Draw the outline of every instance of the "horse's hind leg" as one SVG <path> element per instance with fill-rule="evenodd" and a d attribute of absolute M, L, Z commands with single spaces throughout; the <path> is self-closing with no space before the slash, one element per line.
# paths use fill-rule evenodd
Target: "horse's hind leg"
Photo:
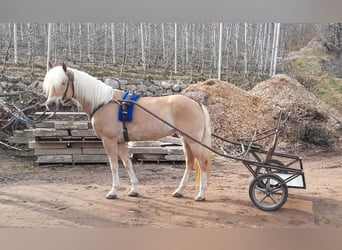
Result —
<path fill-rule="evenodd" d="M 207 189 L 207 176 L 208 172 L 207 167 L 209 163 L 207 158 L 206 155 L 205 150 L 203 150 L 202 146 L 196 143 L 192 143 L 190 146 L 195 158 L 198 161 L 200 173 L 200 177 L 199 182 L 200 180 L 199 187 L 199 191 L 196 197 L 195 196 L 195 201 L 204 201 L 205 199 L 205 193 Z"/>
<path fill-rule="evenodd" d="M 129 196 L 134 197 L 138 196 L 138 192 L 137 187 L 138 181 L 134 172 L 131 159 L 130 159 L 128 150 L 127 143 L 122 143 L 118 144 L 118 153 L 128 173 L 132 186 L 130 191 L 128 194 Z"/>
<path fill-rule="evenodd" d="M 177 189 L 174 191 L 173 196 L 176 197 L 182 197 L 182 192 L 188 181 L 194 164 L 194 157 L 189 147 L 188 142 L 187 144 L 182 136 L 183 147 L 184 153 L 185 154 L 186 168 L 182 179 Z"/>

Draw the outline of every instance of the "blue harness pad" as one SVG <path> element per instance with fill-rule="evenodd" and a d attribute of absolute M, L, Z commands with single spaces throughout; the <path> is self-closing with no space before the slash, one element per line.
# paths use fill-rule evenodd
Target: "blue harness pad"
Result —
<path fill-rule="evenodd" d="M 124 104 L 119 105 L 118 118 L 120 121 L 128 121 L 128 122 L 132 121 L 133 117 L 133 113 L 134 103 L 128 102 Z M 128 100 L 135 101 L 141 96 L 138 94 L 130 94 L 129 92 L 125 91 L 123 94 L 121 101 L 122 100 Z M 127 113 L 125 116 L 123 113 L 123 105 L 127 105 Z"/>

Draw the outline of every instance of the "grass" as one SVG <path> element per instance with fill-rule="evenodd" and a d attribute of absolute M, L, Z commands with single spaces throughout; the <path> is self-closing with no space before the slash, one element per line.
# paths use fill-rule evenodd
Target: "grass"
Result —
<path fill-rule="evenodd" d="M 328 104 L 333 107 L 337 110 L 342 114 L 342 79 L 333 76 L 328 73 L 324 70 L 322 65 L 324 61 L 329 60 L 328 56 L 324 53 L 323 48 L 315 48 L 305 52 L 297 58 L 291 61 L 290 66 L 292 72 L 292 76 L 304 85 L 304 86 L 312 91 L 319 97 Z"/>

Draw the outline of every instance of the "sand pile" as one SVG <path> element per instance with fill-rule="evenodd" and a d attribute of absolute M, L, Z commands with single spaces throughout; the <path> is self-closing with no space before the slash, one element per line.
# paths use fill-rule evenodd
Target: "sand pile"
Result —
<path fill-rule="evenodd" d="M 212 133 L 217 134 L 228 139 L 233 140 L 243 137 L 251 137 L 254 129 L 266 130 L 274 127 L 275 126 L 277 111 L 274 105 L 257 96 L 254 96 L 239 88 L 229 83 L 216 80 L 207 80 L 207 81 L 196 83 L 183 90 L 183 94 L 192 98 L 206 105 L 210 114 L 212 127 Z"/>
<path fill-rule="evenodd" d="M 334 109 L 321 100 L 308 90 L 296 80 L 288 76 L 280 74 L 273 77 L 265 81 L 258 83 L 249 93 L 255 96 L 263 98 L 270 101 L 274 104 L 281 107 L 284 111 L 291 112 L 290 121 L 290 125 L 294 129 L 299 126 L 307 124 L 319 126 L 329 131 L 333 137 L 337 138 L 341 132 L 342 124 L 342 116 Z"/>

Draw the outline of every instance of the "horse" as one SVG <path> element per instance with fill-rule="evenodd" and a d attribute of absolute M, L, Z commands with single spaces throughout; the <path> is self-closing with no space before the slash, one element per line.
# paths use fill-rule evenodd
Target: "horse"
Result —
<path fill-rule="evenodd" d="M 68 100 L 75 99 L 90 119 L 94 132 L 101 140 L 108 157 L 112 175 L 112 185 L 110 190 L 106 195 L 106 199 L 116 199 L 119 185 L 118 164 L 118 154 L 130 178 L 131 188 L 127 195 L 134 197 L 138 195 L 138 182 L 129 155 L 128 144 L 123 133 L 123 123 L 118 118 L 118 112 L 123 91 L 112 88 L 96 78 L 83 71 L 67 67 L 64 62 L 60 66 L 55 66 L 49 61 L 48 70 L 44 78 L 43 87 L 47 99 L 45 104 L 48 110 L 55 112 Z M 125 124 L 131 141 L 137 141 L 156 140 L 181 131 L 185 134 L 180 134 L 185 158 L 185 171 L 178 187 L 172 194 L 175 197 L 182 197 L 182 192 L 188 181 L 190 175 L 195 168 L 199 182 L 199 189 L 194 201 L 204 201 L 208 179 L 211 168 L 211 151 L 202 145 L 211 146 L 211 135 L 210 118 L 207 108 L 203 105 L 190 98 L 180 94 L 152 97 L 140 97 L 135 103 L 144 108 L 161 119 L 156 118 L 135 105 L 133 112 L 133 119 Z M 172 125 L 171 128 L 167 123 Z"/>

